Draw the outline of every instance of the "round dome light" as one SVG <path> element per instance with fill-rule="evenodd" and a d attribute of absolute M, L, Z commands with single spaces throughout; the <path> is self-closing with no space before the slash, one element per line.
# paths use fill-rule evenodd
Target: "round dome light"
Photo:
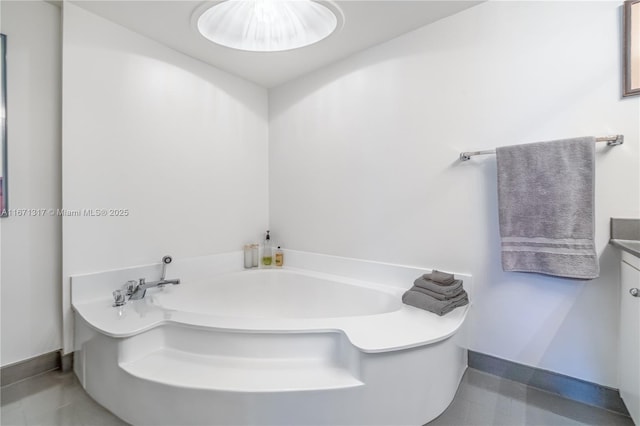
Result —
<path fill-rule="evenodd" d="M 311 0 L 227 0 L 216 4 L 203 12 L 197 20 L 197 28 L 202 35 L 213 42 L 231 48 L 250 51 L 269 52 L 295 49 L 315 43 L 327 37 L 337 28 L 338 20 L 334 12 L 321 3 Z"/>

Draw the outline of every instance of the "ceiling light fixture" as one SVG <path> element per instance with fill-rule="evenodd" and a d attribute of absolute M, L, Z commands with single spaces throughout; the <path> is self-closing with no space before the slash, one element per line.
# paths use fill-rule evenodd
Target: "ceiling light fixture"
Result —
<path fill-rule="evenodd" d="M 263 52 L 283 51 L 307 46 L 325 38 L 335 31 L 339 23 L 339 10 L 329 3 L 310 0 L 225 0 L 208 8 L 197 18 L 197 28 L 202 35 L 214 43 L 240 50 Z"/>

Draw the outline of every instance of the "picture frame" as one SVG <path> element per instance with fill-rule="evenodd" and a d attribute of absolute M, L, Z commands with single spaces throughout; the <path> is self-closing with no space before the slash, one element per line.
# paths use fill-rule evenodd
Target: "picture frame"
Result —
<path fill-rule="evenodd" d="M 640 0 L 626 0 L 623 7 L 624 35 L 624 50 L 623 54 L 624 58 L 623 77 L 623 97 L 634 96 L 640 95 Z"/>

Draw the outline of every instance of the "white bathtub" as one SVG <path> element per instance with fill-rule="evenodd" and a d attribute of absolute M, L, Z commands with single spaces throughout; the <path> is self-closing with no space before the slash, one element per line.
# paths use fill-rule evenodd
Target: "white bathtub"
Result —
<path fill-rule="evenodd" d="M 398 310 L 403 306 L 397 290 L 360 286 L 284 269 L 254 270 L 225 274 L 185 286 L 167 287 L 167 291 L 153 292 L 152 299 L 154 304 L 165 309 L 207 315 L 247 318 L 324 318 L 347 317 L 381 314 Z"/>
<path fill-rule="evenodd" d="M 438 416 L 452 400 L 466 365 L 466 353 L 461 332 L 469 307 L 462 307 L 442 317 L 401 304 L 400 297 L 407 288 L 309 271 L 285 269 L 226 272 L 204 277 L 184 278 L 181 285 L 148 290 L 145 298 L 118 308 L 112 307 L 110 299 L 101 296 L 103 286 L 94 282 L 110 282 L 115 276 L 124 277 L 123 272 L 111 273 L 110 277 L 83 276 L 72 278 L 72 302 L 75 314 L 75 371 L 88 393 L 101 404 L 126 421 L 136 425 L 259 425 L 368 425 L 421 425 Z"/>

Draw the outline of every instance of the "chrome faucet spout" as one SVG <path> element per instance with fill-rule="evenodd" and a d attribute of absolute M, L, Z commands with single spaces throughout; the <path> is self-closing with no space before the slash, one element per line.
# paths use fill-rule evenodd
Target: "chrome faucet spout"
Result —
<path fill-rule="evenodd" d="M 147 289 L 155 287 L 162 287 L 168 284 L 176 285 L 180 284 L 180 279 L 162 279 L 157 281 L 147 282 L 144 278 L 140 278 L 138 283 L 131 295 L 130 299 L 137 300 L 144 298 Z"/>
<path fill-rule="evenodd" d="M 162 286 L 167 284 L 178 285 L 180 284 L 180 279 L 163 279 L 158 282 L 158 286 Z"/>

